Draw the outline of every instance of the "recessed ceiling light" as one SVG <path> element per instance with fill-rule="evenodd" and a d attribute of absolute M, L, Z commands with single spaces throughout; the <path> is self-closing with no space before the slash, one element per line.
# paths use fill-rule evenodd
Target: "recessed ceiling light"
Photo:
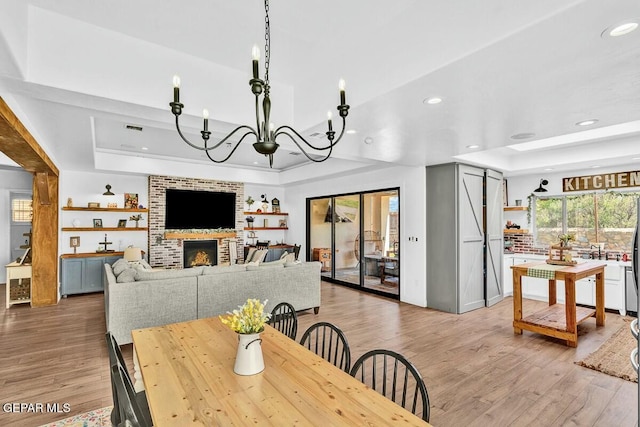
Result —
<path fill-rule="evenodd" d="M 469 145 L 467 146 L 466 147 L 466 148 L 471 149 L 475 149 L 479 148 L 479 145 Z"/>
<path fill-rule="evenodd" d="M 598 120 L 596 119 L 589 119 L 587 120 L 581 121 L 576 123 L 577 126 L 589 126 L 594 124 L 598 122 Z"/>
<path fill-rule="evenodd" d="M 631 21 L 627 21 L 625 22 L 619 23 L 607 28 L 602 34 L 612 37 L 617 37 L 622 36 L 628 34 L 632 32 L 638 28 L 638 23 Z"/>
<path fill-rule="evenodd" d="M 433 105 L 438 104 L 442 102 L 442 98 L 436 97 L 431 97 L 429 98 L 425 98 L 423 101 L 423 103 Z"/>
<path fill-rule="evenodd" d="M 142 149 L 140 150 L 147 151 L 148 149 L 148 147 L 144 146 L 140 148 Z"/>
<path fill-rule="evenodd" d="M 254 165 L 258 165 L 260 163 L 256 161 L 253 162 Z"/>
<path fill-rule="evenodd" d="M 348 134 L 355 134 L 358 132 L 354 129 L 350 129 L 345 132 Z"/>
<path fill-rule="evenodd" d="M 364 139 L 364 143 L 369 145 L 370 143 L 371 145 L 374 141 L 375 140 L 371 137 L 367 137 L 365 138 Z"/>
<path fill-rule="evenodd" d="M 509 138 L 516 140 L 520 140 L 527 139 L 535 137 L 535 133 L 525 132 L 526 133 L 521 133 L 513 135 Z"/>
<path fill-rule="evenodd" d="M 640 157 L 633 157 L 632 160 L 640 160 Z"/>
<path fill-rule="evenodd" d="M 600 166 L 598 165 L 594 165 L 590 167 L 595 169 L 596 168 L 600 168 Z"/>
<path fill-rule="evenodd" d="M 553 168 L 546 168 L 543 170 L 547 171 L 551 171 L 555 169 Z"/>

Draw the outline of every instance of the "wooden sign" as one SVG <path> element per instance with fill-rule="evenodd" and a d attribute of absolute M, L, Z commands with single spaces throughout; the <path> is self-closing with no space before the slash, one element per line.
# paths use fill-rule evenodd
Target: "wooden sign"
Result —
<path fill-rule="evenodd" d="M 602 190 L 616 188 L 623 188 L 636 187 L 640 186 L 640 171 L 632 171 L 628 172 L 620 172 L 586 176 L 563 178 L 563 192 L 597 190 Z"/>

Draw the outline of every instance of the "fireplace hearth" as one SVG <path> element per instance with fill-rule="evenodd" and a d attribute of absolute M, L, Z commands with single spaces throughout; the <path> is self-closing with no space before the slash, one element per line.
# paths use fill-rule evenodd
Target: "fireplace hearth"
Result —
<path fill-rule="evenodd" d="M 218 240 L 198 240 L 196 241 L 183 241 L 183 267 L 187 268 L 199 266 L 210 266 L 218 264 L 218 253 L 217 248 L 218 244 Z"/>

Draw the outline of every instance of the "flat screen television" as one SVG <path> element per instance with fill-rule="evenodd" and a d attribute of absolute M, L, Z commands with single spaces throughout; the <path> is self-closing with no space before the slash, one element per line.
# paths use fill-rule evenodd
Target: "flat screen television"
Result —
<path fill-rule="evenodd" d="M 190 190 L 167 189 L 165 205 L 165 229 L 215 229 L 222 228 L 235 229 L 236 193 Z"/>

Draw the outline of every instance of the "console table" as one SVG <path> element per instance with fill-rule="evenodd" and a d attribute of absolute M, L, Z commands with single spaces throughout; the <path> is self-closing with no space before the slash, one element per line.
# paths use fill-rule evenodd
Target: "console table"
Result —
<path fill-rule="evenodd" d="M 6 306 L 7 310 L 12 304 L 27 303 L 31 303 L 31 286 L 32 266 L 29 264 L 21 264 L 17 262 L 13 262 L 6 265 Z M 23 279 L 29 279 L 28 283 L 23 283 Z M 17 284 L 11 284 L 12 280 L 17 281 Z"/>
<path fill-rule="evenodd" d="M 604 326 L 605 322 L 604 295 L 604 272 L 605 264 L 597 262 L 587 262 L 571 266 L 553 266 L 549 264 L 536 262 L 512 265 L 513 277 L 513 293 L 514 315 L 513 325 L 515 334 L 522 334 L 523 330 L 527 330 L 565 340 L 568 347 L 577 347 L 577 325 L 589 318 L 595 316 L 597 326 Z M 522 301 L 522 276 L 527 276 L 547 278 L 549 282 L 549 307 L 523 318 Z M 577 280 L 596 275 L 596 309 L 576 306 L 575 288 Z M 565 284 L 565 305 L 556 303 L 556 280 L 563 280 Z"/>

